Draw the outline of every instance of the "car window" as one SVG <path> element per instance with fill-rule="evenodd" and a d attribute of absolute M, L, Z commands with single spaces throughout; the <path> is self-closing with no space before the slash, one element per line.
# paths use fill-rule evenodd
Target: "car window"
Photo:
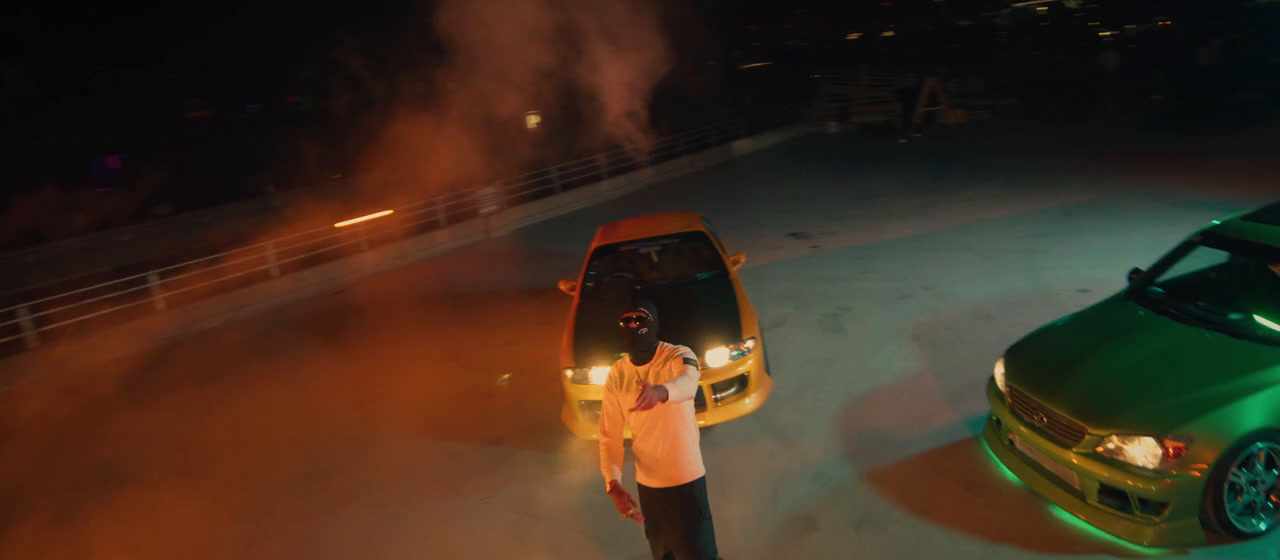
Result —
<path fill-rule="evenodd" d="M 1221 266 L 1229 261 L 1232 256 L 1229 252 L 1211 247 L 1201 245 L 1195 247 L 1183 257 L 1177 261 L 1156 280 L 1157 285 L 1163 285 L 1176 284 L 1180 278 L 1185 281 L 1187 276 L 1195 274 L 1211 274 Z"/>
<path fill-rule="evenodd" d="M 711 237 L 716 245 L 722 253 L 727 254 L 728 253 L 715 229 L 712 225 L 709 220 L 704 217 L 702 220 L 703 225 L 710 234 Z"/>
<path fill-rule="evenodd" d="M 1265 245 L 1224 238 L 1207 238 L 1160 272 L 1153 284 L 1164 292 L 1170 301 L 1186 304 L 1203 304 L 1246 315 L 1260 313 L 1274 314 L 1280 311 L 1280 251 Z"/>
<path fill-rule="evenodd" d="M 591 292 L 605 289 L 605 284 L 613 280 L 620 280 L 639 287 L 695 279 L 705 275 L 726 272 L 724 261 L 709 236 L 700 231 L 694 231 L 602 246 L 595 249 L 589 257 L 583 283 L 584 296 Z"/>

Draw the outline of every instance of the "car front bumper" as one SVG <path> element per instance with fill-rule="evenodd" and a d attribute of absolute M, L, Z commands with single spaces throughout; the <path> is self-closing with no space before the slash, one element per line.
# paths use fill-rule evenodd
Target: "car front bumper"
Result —
<path fill-rule="evenodd" d="M 1205 473 L 1196 471 L 1181 473 L 1153 473 L 1111 462 L 1088 451 L 1096 446 L 1097 436 L 1090 434 L 1073 449 L 1065 448 L 1034 429 L 1013 411 L 994 381 L 989 380 L 986 394 L 992 407 L 982 437 L 997 459 L 1031 489 L 1076 517 L 1106 532 L 1132 543 L 1150 547 L 1181 547 L 1207 544 L 1207 536 L 1199 517 Z"/>
<path fill-rule="evenodd" d="M 699 396 L 696 400 L 696 419 L 700 427 L 718 424 L 749 414 L 761 406 L 769 395 L 773 387 L 773 382 L 764 365 L 764 350 L 762 346 L 748 356 L 720 367 L 701 370 L 699 385 Z M 600 404 L 603 397 L 603 387 L 599 385 L 581 385 L 573 383 L 561 376 L 565 399 L 561 412 L 561 419 L 574 434 L 584 439 L 597 439 Z M 631 433 L 627 430 L 624 435 L 630 439 Z"/>

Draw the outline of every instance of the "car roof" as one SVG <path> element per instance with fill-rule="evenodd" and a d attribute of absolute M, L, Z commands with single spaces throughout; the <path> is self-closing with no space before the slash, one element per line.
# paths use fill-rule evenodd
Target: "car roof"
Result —
<path fill-rule="evenodd" d="M 634 217 L 613 222 L 600 226 L 597 230 L 592 245 L 597 246 L 675 233 L 702 229 L 702 218 L 700 214 L 692 212 L 667 212 Z"/>
<path fill-rule="evenodd" d="M 1275 202 L 1256 209 L 1246 212 L 1216 220 L 1204 230 L 1233 237 L 1255 241 L 1275 246 L 1280 246 L 1280 202 Z"/>

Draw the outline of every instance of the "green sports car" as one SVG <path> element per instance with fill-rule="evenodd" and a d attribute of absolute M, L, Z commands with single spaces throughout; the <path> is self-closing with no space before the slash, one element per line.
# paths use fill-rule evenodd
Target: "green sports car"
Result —
<path fill-rule="evenodd" d="M 1158 260 L 1149 270 L 1132 269 L 1126 289 L 1090 307 L 1047 324 L 1014 343 L 998 361 L 985 390 L 992 409 L 981 436 L 998 460 L 1034 490 L 1088 523 L 1128 541 L 1148 546 L 1188 546 L 1207 543 L 1210 531 L 1233 537 L 1256 537 L 1275 528 L 1280 513 L 1280 202 L 1210 223 Z"/>

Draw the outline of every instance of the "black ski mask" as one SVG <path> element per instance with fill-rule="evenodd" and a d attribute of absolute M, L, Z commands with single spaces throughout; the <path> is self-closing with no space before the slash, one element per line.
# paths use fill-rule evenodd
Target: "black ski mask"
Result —
<path fill-rule="evenodd" d="M 636 304 L 622 314 L 620 321 L 623 343 L 633 365 L 642 366 L 648 363 L 653 357 L 658 347 L 658 317 L 656 307 L 652 302 L 645 300 L 638 300 Z"/>

